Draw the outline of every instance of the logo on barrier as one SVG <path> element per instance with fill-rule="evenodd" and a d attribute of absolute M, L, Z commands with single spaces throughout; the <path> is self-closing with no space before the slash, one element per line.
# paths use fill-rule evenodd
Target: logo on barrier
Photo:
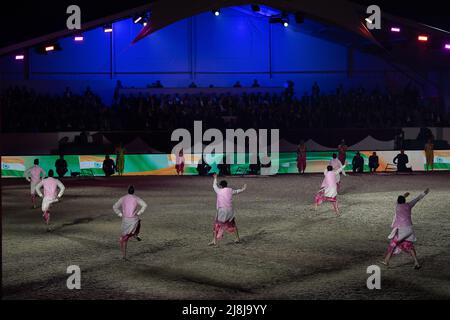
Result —
<path fill-rule="evenodd" d="M 210 128 L 203 133 L 202 121 L 194 121 L 194 139 L 192 139 L 191 134 L 187 129 L 180 128 L 173 131 L 171 137 L 171 141 L 180 141 L 172 150 L 172 154 L 179 154 L 181 150 L 188 154 L 192 154 L 191 150 L 192 142 L 194 143 L 193 154 L 199 154 L 224 155 L 217 163 L 221 163 L 243 165 L 261 164 L 262 167 L 271 167 L 264 174 L 275 174 L 278 172 L 279 160 L 279 129 L 259 129 L 258 131 L 254 129 L 249 129 L 245 131 L 242 129 L 226 129 L 225 140 L 222 132 L 218 129 Z M 246 161 L 246 154 L 250 155 L 249 161 Z M 211 142 L 207 145 L 203 147 L 203 142 Z M 212 161 L 205 160 L 209 165 Z M 268 135 L 270 130 L 270 141 Z"/>

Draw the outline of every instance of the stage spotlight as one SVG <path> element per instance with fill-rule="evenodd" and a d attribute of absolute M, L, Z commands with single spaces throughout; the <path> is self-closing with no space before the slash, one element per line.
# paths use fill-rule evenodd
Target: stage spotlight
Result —
<path fill-rule="evenodd" d="M 50 46 L 46 46 L 45 49 L 46 52 L 54 51 L 55 50 L 55 46 L 51 45 Z"/>
<path fill-rule="evenodd" d="M 428 36 L 424 35 L 419 35 L 418 37 L 418 41 L 423 42 L 427 42 L 428 40 Z"/>
<path fill-rule="evenodd" d="M 143 18 L 142 16 L 138 15 L 139 16 L 135 16 L 133 19 L 134 23 L 136 24 L 140 22 Z"/>
<path fill-rule="evenodd" d="M 286 20 L 283 24 L 284 27 L 288 27 L 289 25 L 289 24 Z"/>
<path fill-rule="evenodd" d="M 396 27 L 391 27 L 390 31 L 393 32 L 399 33 L 401 30 L 400 28 Z"/>
<path fill-rule="evenodd" d="M 144 27 L 147 26 L 147 22 L 144 22 L 143 25 Z"/>
<path fill-rule="evenodd" d="M 213 10 L 213 14 L 216 16 L 219 16 L 220 14 L 220 10 Z"/>
<path fill-rule="evenodd" d="M 105 25 L 103 28 L 104 32 L 107 33 L 111 33 L 113 31 L 112 26 L 110 23 L 109 25 Z"/>
<path fill-rule="evenodd" d="M 255 12 L 259 12 L 260 10 L 260 9 L 259 5 L 252 4 L 251 7 L 252 11 Z"/>
<path fill-rule="evenodd" d="M 444 45 L 444 48 L 448 50 L 450 50 L 450 43 L 448 43 Z"/>
<path fill-rule="evenodd" d="M 368 18 L 364 18 L 366 19 L 364 20 L 370 24 L 371 24 L 374 22 Z"/>
<path fill-rule="evenodd" d="M 74 41 L 77 42 L 81 42 L 85 39 L 84 38 L 82 35 L 78 35 L 74 37 Z"/>
<path fill-rule="evenodd" d="M 16 55 L 15 58 L 15 60 L 24 60 L 25 56 L 24 58 L 24 55 Z"/>

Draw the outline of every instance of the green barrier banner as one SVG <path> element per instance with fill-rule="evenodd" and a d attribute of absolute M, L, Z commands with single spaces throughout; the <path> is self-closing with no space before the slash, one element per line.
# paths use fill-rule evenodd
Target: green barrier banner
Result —
<path fill-rule="evenodd" d="M 176 175 L 175 164 L 175 156 L 170 154 L 125 154 L 124 175 L 136 176 L 157 175 Z M 60 156 L 2 156 L 1 161 L 1 171 L 2 177 L 23 177 L 25 170 L 33 165 L 34 159 L 39 159 L 41 167 L 47 172 L 51 169 L 55 170 L 55 162 Z M 76 173 L 88 176 L 104 176 L 102 165 L 106 155 L 68 155 L 64 157 L 68 165 L 66 176 Z M 295 152 L 287 152 L 272 156 L 271 168 L 268 174 L 279 174 L 298 173 L 297 164 L 297 156 Z M 323 152 L 307 152 L 306 173 L 319 173 L 323 172 L 332 156 L 333 151 L 325 151 Z M 409 166 L 415 171 L 424 171 L 426 160 L 424 151 L 406 151 L 409 158 Z M 440 150 L 434 152 L 434 170 L 450 170 L 450 150 Z M 201 158 L 201 154 L 185 154 L 185 175 L 197 175 L 197 165 Z M 377 151 L 380 166 L 377 171 L 384 171 L 393 163 L 393 159 L 399 151 Z M 210 173 L 219 172 L 218 164 L 224 159 L 224 154 L 210 154 L 203 156 L 211 167 Z M 245 164 L 234 164 L 230 165 L 231 174 L 245 174 L 249 171 L 250 154 L 245 154 Z M 356 151 L 347 151 L 345 170 L 352 171 L 351 163 Z M 364 172 L 369 171 L 368 160 L 373 151 L 360 151 L 364 161 Z M 116 162 L 116 157 L 112 154 L 111 158 Z M 238 156 L 234 154 L 234 161 Z"/>

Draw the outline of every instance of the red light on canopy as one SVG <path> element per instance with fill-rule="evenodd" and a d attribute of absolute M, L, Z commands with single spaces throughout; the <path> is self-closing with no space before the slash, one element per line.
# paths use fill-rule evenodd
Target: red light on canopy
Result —
<path fill-rule="evenodd" d="M 428 36 L 424 35 L 419 35 L 418 37 L 418 41 L 424 42 L 428 41 Z"/>

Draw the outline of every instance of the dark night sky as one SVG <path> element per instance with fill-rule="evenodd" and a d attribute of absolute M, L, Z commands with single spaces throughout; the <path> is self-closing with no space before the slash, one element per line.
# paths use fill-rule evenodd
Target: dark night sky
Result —
<path fill-rule="evenodd" d="M 107 1 L 101 0 L 87 0 L 31 1 L 4 0 L 9 2 L 7 5 L 3 4 L 1 9 L 0 30 L 0 47 L 16 43 L 53 32 L 64 29 L 67 17 L 66 8 L 72 4 L 76 4 L 81 7 L 82 15 L 82 21 L 89 21 L 132 8 L 151 2 L 151 0 L 111 0 Z M 400 0 L 351 0 L 354 2 L 364 5 L 376 4 L 380 6 L 382 10 L 393 14 L 428 24 L 444 29 L 450 30 L 450 15 L 445 5 L 445 1 L 439 0 L 416 1 Z M 330 0 L 330 6 L 336 1 Z"/>

